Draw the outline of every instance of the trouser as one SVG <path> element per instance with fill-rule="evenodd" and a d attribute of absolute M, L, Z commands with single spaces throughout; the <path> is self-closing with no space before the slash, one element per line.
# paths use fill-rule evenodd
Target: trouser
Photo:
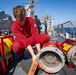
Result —
<path fill-rule="evenodd" d="M 45 27 L 45 32 L 47 35 L 47 27 Z"/>
<path fill-rule="evenodd" d="M 24 53 L 25 47 L 22 42 L 21 42 L 17 39 L 15 39 L 12 46 L 14 51 L 15 52 L 21 57 L 22 57 Z M 50 39 L 49 35 L 48 35 L 44 33 L 45 34 L 39 34 L 39 41 L 42 48 L 43 44 L 47 43 L 47 41 L 48 43 Z M 31 37 L 27 39 L 29 39 L 32 40 L 30 42 L 33 47 L 36 43 L 35 43 L 33 38 Z"/>

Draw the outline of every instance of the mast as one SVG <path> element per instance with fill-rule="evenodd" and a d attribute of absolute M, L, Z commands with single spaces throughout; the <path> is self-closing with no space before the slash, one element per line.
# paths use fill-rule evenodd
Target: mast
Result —
<path fill-rule="evenodd" d="M 25 15 L 32 17 L 34 17 L 34 12 L 35 14 L 34 9 L 34 3 L 38 0 L 28 0 L 31 2 L 27 4 L 26 5 L 25 7 L 26 11 L 27 14 Z"/>
<path fill-rule="evenodd" d="M 34 4 L 35 0 L 30 0 L 31 4 L 31 17 L 35 16 L 34 15 Z"/>

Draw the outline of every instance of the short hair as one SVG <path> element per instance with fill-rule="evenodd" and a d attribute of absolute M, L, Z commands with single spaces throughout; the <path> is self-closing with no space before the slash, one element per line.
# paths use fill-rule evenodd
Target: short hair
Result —
<path fill-rule="evenodd" d="M 17 6 L 13 8 L 13 12 L 14 16 L 15 17 L 19 15 L 24 16 L 26 15 L 26 11 L 24 7 L 22 6 Z"/>

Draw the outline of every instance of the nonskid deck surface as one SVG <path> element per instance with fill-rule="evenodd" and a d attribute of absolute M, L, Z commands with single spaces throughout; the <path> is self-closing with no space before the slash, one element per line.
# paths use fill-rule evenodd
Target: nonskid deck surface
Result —
<path fill-rule="evenodd" d="M 14 64 L 10 71 L 5 75 L 27 75 L 29 71 L 30 67 L 32 63 L 32 61 L 31 56 L 28 51 L 25 51 L 24 55 L 24 59 L 23 59 L 19 62 Z M 65 65 L 61 71 L 57 74 L 49 74 L 52 75 L 76 75 L 76 71 L 74 69 L 70 68 L 67 67 L 69 66 Z M 48 74 L 41 70 L 37 70 L 35 75 L 48 75 Z"/>

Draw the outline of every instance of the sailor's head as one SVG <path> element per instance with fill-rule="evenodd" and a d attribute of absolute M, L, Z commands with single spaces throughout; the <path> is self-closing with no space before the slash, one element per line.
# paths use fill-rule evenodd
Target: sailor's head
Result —
<path fill-rule="evenodd" d="M 37 18 L 37 14 L 35 14 L 34 17 Z"/>
<path fill-rule="evenodd" d="M 22 22 L 24 20 L 26 13 L 25 8 L 22 6 L 17 6 L 13 8 L 13 12 L 14 16 L 17 21 Z"/>
<path fill-rule="evenodd" d="M 43 21 L 46 23 L 46 20 Z"/>

